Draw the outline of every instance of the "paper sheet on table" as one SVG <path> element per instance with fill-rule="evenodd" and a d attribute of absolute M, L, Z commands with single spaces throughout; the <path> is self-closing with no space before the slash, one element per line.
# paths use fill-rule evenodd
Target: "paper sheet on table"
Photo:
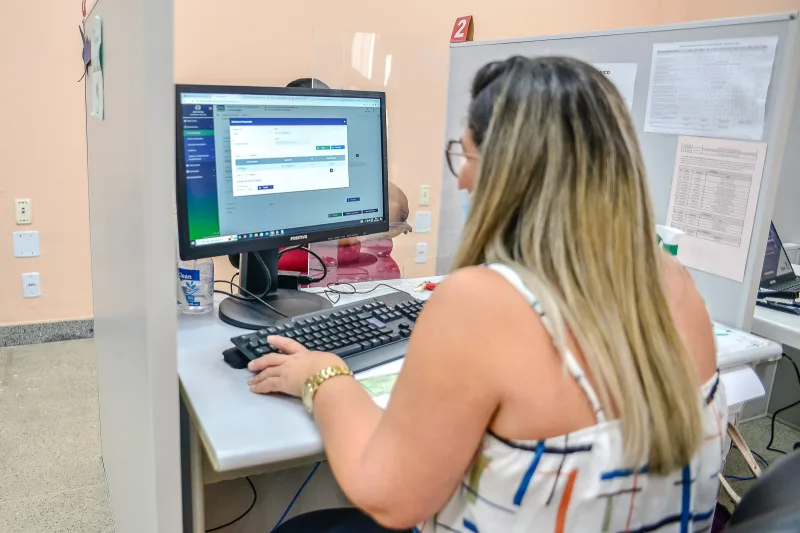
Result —
<path fill-rule="evenodd" d="M 767 143 L 680 136 L 678 142 L 667 221 L 667 225 L 683 230 L 686 234 L 679 242 L 678 258 L 686 266 L 738 281 L 743 280 L 763 171 Z"/>
<path fill-rule="evenodd" d="M 724 384 L 728 405 L 732 405 L 748 401 L 762 396 L 766 393 L 764 387 L 754 370 L 747 366 L 720 372 L 720 381 Z"/>
<path fill-rule="evenodd" d="M 766 102 L 778 40 L 777 36 L 672 43 L 658 43 L 653 45 L 650 82 L 644 132 L 762 140 Z"/>
<path fill-rule="evenodd" d="M 634 99 L 634 93 L 635 83 L 638 65 L 635 63 L 596 63 L 592 65 L 604 74 L 609 78 L 619 91 L 624 99 L 629 111 L 631 111 Z"/>
<path fill-rule="evenodd" d="M 404 359 L 400 359 L 357 374 L 356 379 L 362 384 L 378 406 L 385 409 L 387 405 L 395 382 L 404 362 Z"/>

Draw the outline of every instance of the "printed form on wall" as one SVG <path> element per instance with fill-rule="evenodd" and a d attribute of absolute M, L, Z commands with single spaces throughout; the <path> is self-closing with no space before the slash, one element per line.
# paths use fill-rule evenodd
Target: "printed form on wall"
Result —
<path fill-rule="evenodd" d="M 667 225 L 680 229 L 686 233 L 680 241 L 678 258 L 686 266 L 738 281 L 743 281 L 767 147 L 767 143 L 679 136 L 667 221 Z"/>
<path fill-rule="evenodd" d="M 693 42 L 653 44 L 651 73 L 644 132 L 678 134 L 762 140 L 766 102 L 778 40 L 777 36 Z"/>

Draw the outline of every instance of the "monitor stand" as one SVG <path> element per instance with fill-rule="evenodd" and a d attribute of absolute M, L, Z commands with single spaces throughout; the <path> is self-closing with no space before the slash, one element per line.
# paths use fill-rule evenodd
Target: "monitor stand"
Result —
<path fill-rule="evenodd" d="M 267 286 L 268 278 L 261 263 L 257 260 L 256 253 L 261 257 L 269 270 L 271 280 L 269 293 L 260 298 L 288 317 L 292 317 L 331 308 L 332 304 L 324 297 L 317 294 L 292 289 L 278 289 L 278 250 L 266 250 L 242 254 L 240 262 L 240 273 L 239 284 L 250 293 L 257 295 L 262 294 Z M 260 329 L 272 325 L 286 318 L 275 312 L 257 300 L 243 300 L 228 296 L 219 304 L 219 316 L 222 321 L 234 326 L 247 329 Z"/>

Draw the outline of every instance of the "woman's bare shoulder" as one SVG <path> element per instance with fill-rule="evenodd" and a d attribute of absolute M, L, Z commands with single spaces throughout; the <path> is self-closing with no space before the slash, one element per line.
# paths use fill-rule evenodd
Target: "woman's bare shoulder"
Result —
<path fill-rule="evenodd" d="M 704 381 L 710 378 L 716 370 L 716 352 L 712 322 L 709 316 L 705 302 L 696 287 L 690 274 L 686 268 L 672 257 L 665 254 L 663 260 L 664 284 L 667 298 L 674 321 L 697 367 L 699 378 Z"/>

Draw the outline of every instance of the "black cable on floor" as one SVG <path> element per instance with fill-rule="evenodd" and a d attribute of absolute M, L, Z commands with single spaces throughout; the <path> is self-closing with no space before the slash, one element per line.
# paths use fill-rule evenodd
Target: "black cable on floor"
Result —
<path fill-rule="evenodd" d="M 257 502 L 258 496 L 256 489 L 254 485 L 249 477 L 244 477 L 250 486 L 253 494 L 253 501 L 245 512 L 235 519 L 225 524 L 206 530 L 206 533 L 209 533 L 221 530 L 236 523 L 242 519 L 253 509 Z"/>
<path fill-rule="evenodd" d="M 765 449 L 785 455 L 787 452 L 772 447 L 775 434 L 775 424 L 777 415 L 800 404 L 800 399 L 776 411 L 772 415 L 770 439 Z M 794 368 L 798 380 L 798 384 L 800 384 L 800 370 L 795 362 L 784 352 L 780 358 L 784 358 L 790 362 Z"/>

